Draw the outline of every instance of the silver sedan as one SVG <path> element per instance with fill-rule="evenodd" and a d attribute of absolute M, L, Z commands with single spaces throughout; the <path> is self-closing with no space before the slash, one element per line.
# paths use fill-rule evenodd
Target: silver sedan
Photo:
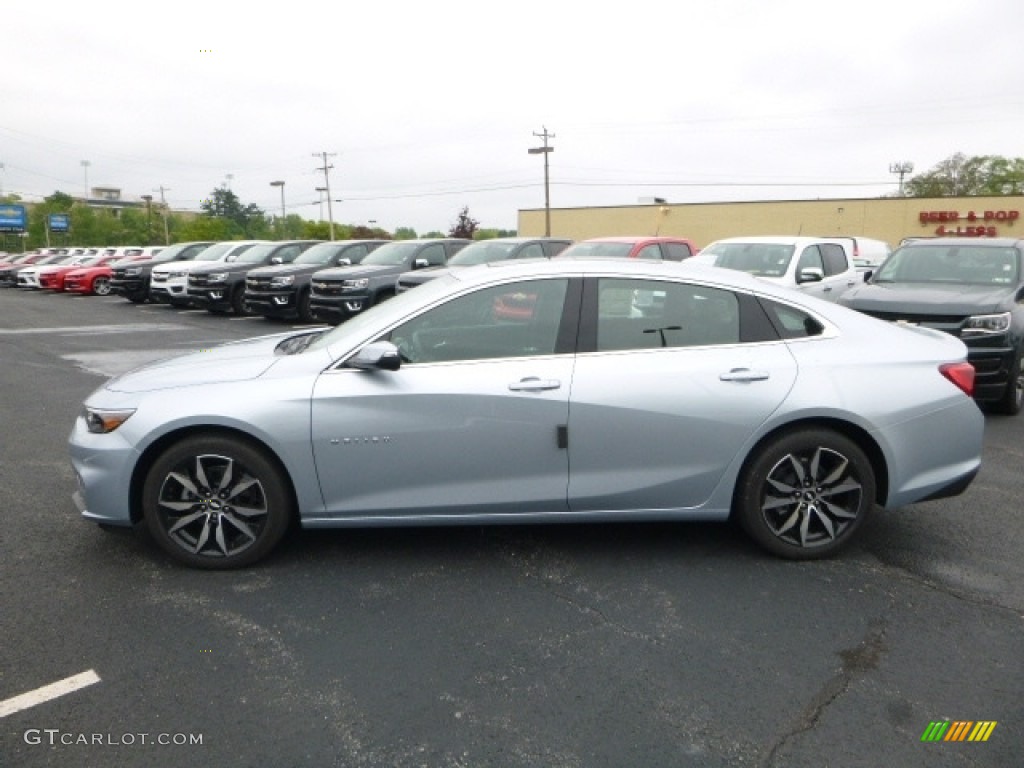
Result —
<path fill-rule="evenodd" d="M 247 566 L 268 554 L 295 522 L 307 528 L 545 522 L 736 520 L 766 551 L 798 560 L 832 555 L 850 542 L 875 507 L 891 509 L 964 491 L 979 469 L 984 421 L 971 396 L 974 372 L 959 339 L 928 329 L 897 326 L 727 270 L 693 264 L 570 259 L 468 268 L 405 293 L 331 330 L 309 329 L 242 341 L 164 361 L 113 379 L 89 396 L 70 436 L 70 456 L 80 485 L 75 500 L 85 518 L 104 525 L 144 527 L 168 554 L 201 569 Z"/>

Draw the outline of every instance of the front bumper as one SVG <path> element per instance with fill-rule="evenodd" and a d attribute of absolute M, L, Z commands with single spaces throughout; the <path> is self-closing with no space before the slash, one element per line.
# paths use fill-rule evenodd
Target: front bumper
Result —
<path fill-rule="evenodd" d="M 1017 363 L 1016 350 L 1008 344 L 1008 340 L 1003 337 L 995 340 L 977 339 L 963 339 L 968 347 L 968 361 L 975 367 L 975 382 L 974 399 L 980 401 L 996 401 L 1004 395 L 1006 388 L 1017 374 L 1014 368 Z"/>
<path fill-rule="evenodd" d="M 290 318 L 298 315 L 297 294 L 296 290 L 260 291 L 256 292 L 246 289 L 244 299 L 247 309 L 251 312 L 269 317 L 279 317 Z"/>
<path fill-rule="evenodd" d="M 69 439 L 69 452 L 79 488 L 73 497 L 82 516 L 89 521 L 113 525 L 127 526 L 132 523 L 130 497 L 131 476 L 139 455 L 116 431 L 108 434 L 95 434 L 88 431 L 83 418 L 79 416 L 76 420 Z"/>
<path fill-rule="evenodd" d="M 366 293 L 359 294 L 353 293 L 330 297 L 325 297 L 313 295 L 310 299 L 310 314 L 314 319 L 335 324 L 341 323 L 364 310 L 369 304 L 369 297 Z"/>
<path fill-rule="evenodd" d="M 110 282 L 111 293 L 124 296 L 148 295 L 148 281 L 140 277 L 113 277 Z"/>

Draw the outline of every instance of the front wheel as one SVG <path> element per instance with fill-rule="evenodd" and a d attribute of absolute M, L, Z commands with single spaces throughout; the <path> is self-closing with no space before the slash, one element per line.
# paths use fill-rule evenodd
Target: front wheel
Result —
<path fill-rule="evenodd" d="M 1002 396 L 992 404 L 992 410 L 998 413 L 1009 415 L 1016 415 L 1021 411 L 1024 404 L 1024 352 L 1018 352 L 1010 369 L 1010 378 Z"/>
<path fill-rule="evenodd" d="M 110 278 L 102 276 L 97 276 L 94 280 L 92 286 L 92 290 L 95 295 L 104 296 L 111 294 Z"/>
<path fill-rule="evenodd" d="M 854 442 L 842 435 L 827 429 L 807 429 L 783 435 L 762 446 L 750 459 L 739 480 L 734 510 L 741 525 L 754 540 L 769 552 L 790 559 L 811 559 L 830 556 L 844 547 L 863 523 L 874 503 L 876 482 L 872 465 L 864 453 Z"/>
<path fill-rule="evenodd" d="M 229 569 L 251 565 L 268 554 L 285 534 L 293 515 L 294 505 L 282 472 L 264 452 L 241 440 L 223 436 L 197 436 L 184 439 L 168 448 L 154 463 L 147 474 L 143 489 L 143 511 L 147 529 L 162 549 L 181 563 L 202 569 Z"/>

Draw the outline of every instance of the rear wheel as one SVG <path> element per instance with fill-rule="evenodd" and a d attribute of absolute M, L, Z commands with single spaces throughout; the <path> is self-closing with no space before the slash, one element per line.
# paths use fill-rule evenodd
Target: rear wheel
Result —
<path fill-rule="evenodd" d="M 110 294 L 111 290 L 109 277 L 102 276 L 98 276 L 93 280 L 92 287 L 92 291 L 95 295 L 104 296 Z"/>
<path fill-rule="evenodd" d="M 863 451 L 852 441 L 842 435 L 827 429 L 807 429 L 780 436 L 764 445 L 750 461 L 741 475 L 736 496 L 736 515 L 744 528 L 762 547 L 776 555 L 792 559 L 812 559 L 832 555 L 844 547 L 863 523 L 874 503 L 876 484 L 873 468 Z"/>
<path fill-rule="evenodd" d="M 294 508 L 283 474 L 263 452 L 246 442 L 226 436 L 197 436 L 182 440 L 165 451 L 148 471 L 143 489 L 143 510 L 147 529 L 159 546 L 175 559 L 189 566 L 207 569 L 228 569 L 250 565 L 268 554 L 287 532 Z"/>
<path fill-rule="evenodd" d="M 137 304 L 141 304 L 146 302 L 148 298 L 147 294 L 141 293 L 136 293 L 132 294 L 128 294 L 127 297 L 131 302 Z"/>

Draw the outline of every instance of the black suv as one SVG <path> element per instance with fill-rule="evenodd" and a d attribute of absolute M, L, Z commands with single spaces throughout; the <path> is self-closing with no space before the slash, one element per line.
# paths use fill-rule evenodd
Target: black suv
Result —
<path fill-rule="evenodd" d="M 111 293 L 121 295 L 136 303 L 144 303 L 148 300 L 152 268 L 158 264 L 173 261 L 185 261 L 190 260 L 214 243 L 209 241 L 174 244 L 160 250 L 154 258 L 140 261 L 115 262 L 112 266 L 112 272 L 110 282 Z"/>
<path fill-rule="evenodd" d="M 942 238 L 908 242 L 892 253 L 866 283 L 850 289 L 839 298 L 838 303 L 881 319 L 930 327 L 958 336 L 967 346 L 969 362 L 976 368 L 974 399 L 1001 413 L 1016 414 L 1021 410 L 1024 397 L 1024 240 L 1007 238 Z"/>
<path fill-rule="evenodd" d="M 382 246 L 365 258 L 361 264 L 318 271 L 313 275 L 310 305 L 312 318 L 336 325 L 368 307 L 394 295 L 397 277 L 405 272 L 444 265 L 453 255 L 474 241 L 460 238 L 438 238 L 398 241 Z"/>
<path fill-rule="evenodd" d="M 411 288 L 447 274 L 450 269 L 516 259 L 541 258 L 552 258 L 572 244 L 573 240 L 547 237 L 508 237 L 476 241 L 461 250 L 447 262 L 446 266 L 419 270 L 401 274 L 396 282 L 396 292 L 400 293 Z"/>
<path fill-rule="evenodd" d="M 332 267 L 359 264 L 371 251 L 391 241 L 385 240 L 351 240 L 318 243 L 302 253 L 292 263 L 274 265 L 251 270 L 246 277 L 244 301 L 247 311 L 267 317 L 280 318 L 296 318 L 304 322 L 312 321 L 309 303 L 311 278 L 314 273 Z"/>
<path fill-rule="evenodd" d="M 248 272 L 260 266 L 292 263 L 305 250 L 322 241 L 314 240 L 297 240 L 293 241 L 280 241 L 257 244 L 246 250 L 231 262 L 215 262 L 207 266 L 196 267 L 188 275 L 188 299 L 214 313 L 234 313 L 240 315 L 247 314 L 244 303 L 245 281 Z"/>

